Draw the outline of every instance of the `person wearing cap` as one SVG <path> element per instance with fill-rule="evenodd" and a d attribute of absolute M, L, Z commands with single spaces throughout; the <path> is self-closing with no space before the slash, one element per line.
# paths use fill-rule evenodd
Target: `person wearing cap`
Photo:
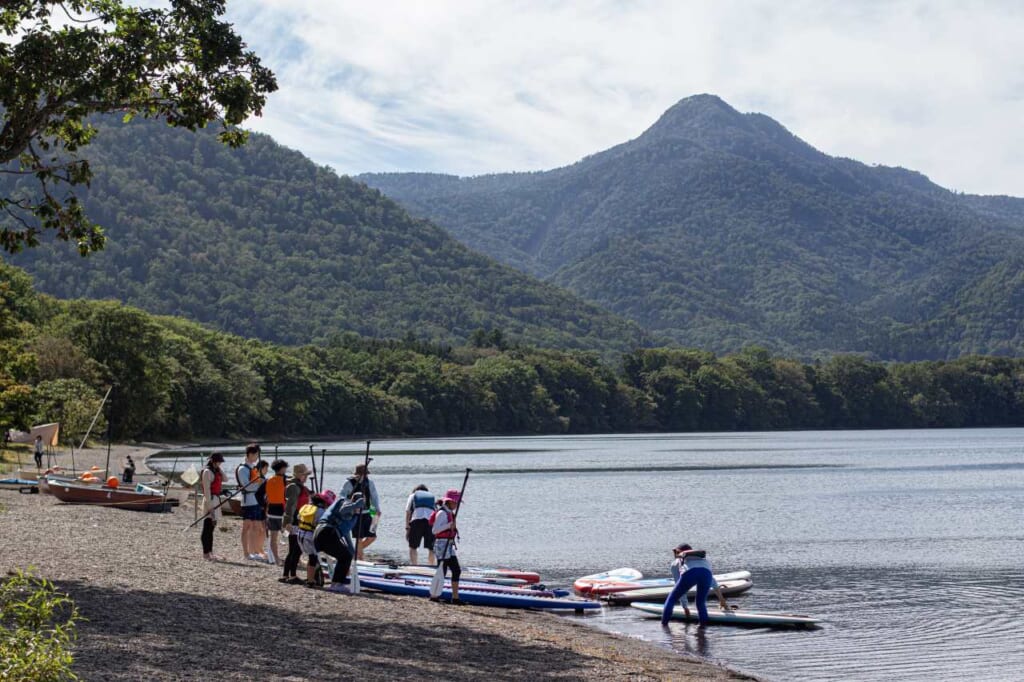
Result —
<path fill-rule="evenodd" d="M 711 563 L 704 550 L 695 550 L 688 544 L 683 543 L 673 549 L 674 560 L 671 569 L 677 583 L 665 601 L 661 622 L 667 626 L 677 603 L 682 606 L 688 619 L 690 614 L 687 602 L 687 593 L 691 588 L 696 587 L 695 603 L 698 613 L 699 624 L 704 627 L 708 620 L 706 600 L 709 592 L 715 590 L 723 611 L 729 608 L 713 575 Z"/>
<path fill-rule="evenodd" d="M 458 594 L 459 581 L 461 574 L 461 568 L 456 552 L 456 539 L 458 535 L 455 510 L 461 499 L 461 491 L 454 489 L 448 489 L 442 499 L 441 505 L 432 515 L 431 527 L 434 538 L 434 552 L 437 561 L 443 565 L 443 571 L 445 575 L 451 570 L 451 604 L 461 604 Z"/>
<path fill-rule="evenodd" d="M 349 585 L 349 570 L 355 555 L 353 542 L 350 533 L 353 527 L 358 523 L 365 504 L 362 493 L 354 491 L 349 498 L 340 495 L 324 512 L 317 524 L 313 539 L 316 551 L 325 553 L 335 558 L 337 562 L 333 574 L 329 591 L 345 594 L 352 594 Z"/>
<path fill-rule="evenodd" d="M 363 560 L 365 549 L 373 543 L 377 537 L 376 529 L 381 517 L 380 501 L 374 482 L 370 480 L 368 468 L 364 463 L 360 463 L 355 468 L 353 475 L 347 479 L 339 494 L 340 498 L 347 499 L 357 492 L 362 495 L 362 499 L 368 503 L 368 507 L 359 516 L 358 524 L 352 533 L 359 539 L 359 545 L 357 549 L 357 558 Z"/>
<path fill-rule="evenodd" d="M 302 555 L 302 551 L 297 533 L 298 517 L 298 510 L 310 502 L 311 492 L 305 485 L 311 471 L 305 464 L 299 463 L 293 467 L 292 472 L 293 476 L 285 489 L 285 501 L 283 513 L 283 519 L 288 537 L 288 552 L 284 562 L 283 575 L 278 581 L 287 583 L 298 584 L 303 582 L 297 575 L 297 567 Z"/>
<path fill-rule="evenodd" d="M 434 538 L 429 520 L 435 508 L 436 498 L 425 485 L 419 484 L 412 492 L 408 499 L 406 506 L 406 536 L 409 546 L 410 565 L 416 565 L 418 561 L 417 550 L 421 543 L 428 552 L 428 564 L 437 565 L 434 553 Z"/>
<path fill-rule="evenodd" d="M 203 497 L 203 508 L 205 515 L 201 536 L 201 541 L 204 559 L 210 561 L 222 559 L 213 554 L 213 546 L 214 530 L 221 516 L 220 499 L 224 477 L 221 467 L 224 458 L 222 454 L 215 452 L 210 455 L 201 475 L 201 482 Z"/>

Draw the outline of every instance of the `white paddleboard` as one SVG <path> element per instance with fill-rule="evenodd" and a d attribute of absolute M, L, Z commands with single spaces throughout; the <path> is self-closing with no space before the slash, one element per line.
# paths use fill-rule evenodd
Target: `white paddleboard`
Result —
<path fill-rule="evenodd" d="M 808 616 L 772 613 L 759 613 L 736 610 L 724 612 L 718 609 L 708 609 L 708 624 L 754 627 L 817 627 L 822 621 Z M 663 608 L 663 604 L 646 602 L 638 602 L 630 606 L 651 615 L 660 618 Z M 691 608 L 689 619 L 686 615 L 683 608 L 677 607 L 673 613 L 672 619 L 679 621 L 698 622 L 698 615 L 695 608 Z"/>

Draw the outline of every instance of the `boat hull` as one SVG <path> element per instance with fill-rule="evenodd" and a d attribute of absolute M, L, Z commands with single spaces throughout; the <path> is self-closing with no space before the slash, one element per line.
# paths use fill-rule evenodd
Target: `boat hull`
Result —
<path fill-rule="evenodd" d="M 100 486 L 76 484 L 47 478 L 49 492 L 62 502 L 70 504 L 97 505 L 125 509 L 153 512 L 168 512 L 174 504 L 162 494 L 140 493 L 130 490 L 121 490 Z"/>

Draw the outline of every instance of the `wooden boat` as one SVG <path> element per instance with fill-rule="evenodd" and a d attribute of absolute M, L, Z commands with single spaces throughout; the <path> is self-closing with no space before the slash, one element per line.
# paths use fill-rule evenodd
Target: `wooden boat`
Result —
<path fill-rule="evenodd" d="M 58 480 L 52 477 L 46 478 L 50 493 L 65 503 L 109 506 L 118 508 L 156 512 L 170 511 L 171 506 L 176 506 L 176 500 L 169 499 L 161 492 L 144 491 L 139 493 L 133 488 L 111 488 L 104 485 L 97 486 Z"/>

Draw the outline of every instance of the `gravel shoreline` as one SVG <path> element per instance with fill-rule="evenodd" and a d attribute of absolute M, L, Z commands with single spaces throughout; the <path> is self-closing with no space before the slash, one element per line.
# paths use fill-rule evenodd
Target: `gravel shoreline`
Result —
<path fill-rule="evenodd" d="M 588 680 L 735 680 L 752 678 L 633 639 L 612 635 L 551 614 L 479 607 L 440 605 L 418 598 L 367 593 L 348 597 L 276 582 L 280 568 L 240 561 L 239 521 L 228 516 L 219 524 L 214 551 L 229 560 L 212 564 L 201 560 L 198 527 L 182 532 L 193 519 L 193 508 L 184 506 L 168 514 L 152 514 L 99 507 L 62 505 L 53 496 L 0 491 L 0 571 L 31 567 L 70 595 L 88 620 L 80 624 L 73 669 L 83 680 L 393 680 L 397 679 L 502 680 L 547 679 Z M 112 450 L 111 469 L 118 471 L 125 455 L 131 454 L 144 478 L 144 458 L 155 449 L 119 445 Z M 105 463 L 106 448 L 75 453 L 79 468 Z"/>

